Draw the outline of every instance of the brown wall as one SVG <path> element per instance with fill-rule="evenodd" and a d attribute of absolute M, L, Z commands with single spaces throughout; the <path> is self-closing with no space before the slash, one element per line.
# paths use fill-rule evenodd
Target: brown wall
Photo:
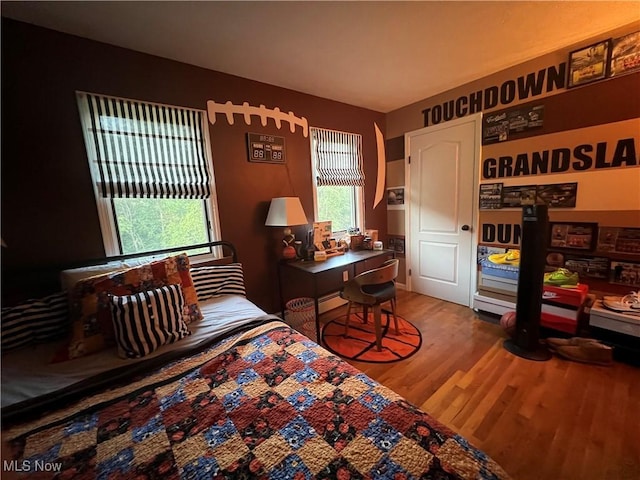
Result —
<path fill-rule="evenodd" d="M 572 149 L 579 145 L 607 142 L 609 151 L 606 160 L 610 162 L 619 139 L 632 139 L 634 148 L 626 162 L 614 168 L 592 168 L 587 171 L 569 170 L 555 174 L 521 175 L 507 175 L 502 178 L 483 178 L 482 171 L 477 172 L 479 183 L 502 183 L 506 186 L 539 185 L 576 182 L 578 186 L 576 208 L 552 208 L 549 212 L 550 220 L 556 222 L 597 222 L 599 226 L 626 227 L 640 227 L 640 124 L 640 71 L 621 76 L 615 76 L 573 88 L 555 86 L 548 92 L 546 83 L 540 94 L 517 99 L 509 104 L 483 109 L 483 113 L 499 114 L 540 105 L 544 106 L 544 119 L 541 127 L 520 132 L 511 132 L 507 141 L 483 145 L 480 166 L 488 159 L 497 159 L 503 156 L 509 157 L 563 147 Z M 387 114 L 387 158 L 388 162 L 401 160 L 405 166 L 404 134 L 433 124 L 433 115 L 423 115 L 424 110 L 432 111 L 460 98 L 486 93 L 487 89 L 497 87 L 533 73 L 556 71 L 563 71 L 561 65 L 567 62 L 569 52 L 609 38 L 614 38 L 640 30 L 640 23 L 635 22 L 577 44 L 562 46 L 556 51 L 396 110 Z M 521 208 L 502 208 L 495 210 L 478 210 L 478 240 L 480 244 L 502 247 L 518 246 L 514 239 L 487 241 L 480 235 L 485 226 L 506 227 L 521 223 Z M 391 210 L 388 219 L 389 233 L 406 234 L 390 216 L 399 214 Z M 610 259 L 639 262 L 640 256 L 610 254 Z M 628 290 L 626 286 L 598 284 L 597 289 Z"/>
<path fill-rule="evenodd" d="M 496 86 L 501 87 L 506 81 L 512 81 L 529 74 L 538 75 L 541 70 L 545 72 L 542 92 L 536 96 L 530 95 L 522 99 L 518 97 L 508 104 L 499 104 L 491 108 L 482 108 L 483 113 L 500 111 L 529 102 L 547 104 L 547 99 L 560 94 L 570 94 L 564 99 L 558 99 L 553 102 L 553 110 L 548 112 L 545 106 L 545 127 L 550 129 L 549 122 L 553 122 L 552 117 L 573 122 L 574 128 L 615 121 L 621 117 L 629 119 L 628 113 L 638 106 L 638 81 L 636 76 L 635 84 L 631 80 L 623 81 L 628 89 L 628 81 L 637 86 L 624 92 L 623 100 L 612 104 L 609 99 L 600 97 L 599 92 L 608 82 L 613 82 L 613 78 L 578 87 L 574 89 L 554 88 L 554 84 L 548 82 L 550 69 L 559 69 L 562 64 L 568 61 L 569 52 L 579 49 L 607 38 L 614 38 L 640 30 L 640 22 L 637 21 L 572 45 L 558 45 L 558 49 L 547 54 L 441 93 L 387 113 L 386 139 L 392 139 L 414 130 L 433 125 L 432 119 L 426 125 L 423 110 L 478 92 L 484 93 L 485 88 Z M 561 123 L 554 125 L 553 129 L 563 127 Z M 580 99 L 585 93 L 588 97 L 587 101 Z M 592 93 L 579 92 L 584 89 Z M 551 115 L 560 112 L 559 116 Z M 592 117 L 586 120 L 585 116 Z"/>
<path fill-rule="evenodd" d="M 386 211 L 384 203 L 372 210 L 377 166 L 374 121 L 385 132 L 384 114 L 229 75 L 64 34 L 2 18 L 2 238 L 9 247 L 2 250 L 2 270 L 58 265 L 105 256 L 74 92 L 80 90 L 153 102 L 204 109 L 208 100 L 274 108 L 307 118 L 309 125 L 362 134 L 365 165 L 366 226 L 386 233 Z M 299 196 L 309 220 L 313 222 L 313 201 L 309 143 L 299 128 L 292 134 L 285 122 L 279 131 L 271 119 L 265 128 L 256 119 L 248 126 L 239 115 L 232 126 L 218 114 L 215 125 L 209 125 L 223 239 L 235 243 L 244 266 L 248 297 L 269 312 L 279 308 L 276 278 L 277 243 L 282 231 L 264 226 L 270 198 L 280 196 Z M 246 132 L 274 134 L 285 137 L 287 161 L 284 166 L 247 162 Z M 10 279 L 3 278 L 3 296 L 11 284 Z"/>

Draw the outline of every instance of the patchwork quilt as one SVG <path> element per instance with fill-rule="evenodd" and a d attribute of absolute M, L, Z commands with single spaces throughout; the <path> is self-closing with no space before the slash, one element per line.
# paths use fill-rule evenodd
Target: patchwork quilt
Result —
<path fill-rule="evenodd" d="M 280 322 L 270 322 L 226 339 L 204 351 L 172 363 L 141 378 L 81 400 L 61 410 L 3 432 L 3 441 L 8 441 L 12 458 L 4 458 L 3 465 L 21 476 L 39 478 L 80 478 L 113 479 L 132 478 L 195 479 L 253 478 L 262 479 L 359 478 L 390 479 L 504 479 L 509 477 L 493 460 L 407 401 Z"/>

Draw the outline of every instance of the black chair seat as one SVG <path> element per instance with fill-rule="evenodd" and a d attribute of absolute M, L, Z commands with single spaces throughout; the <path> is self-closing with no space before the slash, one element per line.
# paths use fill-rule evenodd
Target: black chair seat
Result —
<path fill-rule="evenodd" d="M 344 299 L 349 301 L 345 325 L 345 336 L 348 335 L 348 331 L 352 304 L 360 304 L 363 308 L 363 321 L 368 322 L 368 309 L 373 306 L 376 335 L 376 347 L 379 352 L 382 347 L 381 304 L 390 300 L 395 324 L 396 335 L 398 331 L 398 324 L 395 307 L 396 295 L 395 278 L 397 277 L 399 260 L 393 259 L 387 261 L 380 267 L 361 273 L 345 284 L 340 296 Z"/>
<path fill-rule="evenodd" d="M 395 283 L 392 281 L 383 284 L 377 285 L 364 285 L 361 287 L 362 291 L 368 294 L 373 296 L 377 300 L 373 303 L 382 303 L 390 300 L 396 296 L 396 290 Z"/>

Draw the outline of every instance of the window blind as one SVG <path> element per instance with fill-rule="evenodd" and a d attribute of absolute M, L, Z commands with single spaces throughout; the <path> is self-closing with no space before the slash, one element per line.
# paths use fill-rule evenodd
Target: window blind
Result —
<path fill-rule="evenodd" d="M 311 127 L 312 148 L 315 158 L 318 186 L 364 186 L 365 178 L 362 157 L 362 139 L 361 135 Z"/>
<path fill-rule="evenodd" d="M 78 92 L 79 108 L 84 113 L 87 141 L 94 157 L 92 161 L 98 172 L 98 189 L 104 198 L 207 198 L 211 195 L 210 176 L 206 159 L 203 132 L 203 115 L 202 111 Z"/>

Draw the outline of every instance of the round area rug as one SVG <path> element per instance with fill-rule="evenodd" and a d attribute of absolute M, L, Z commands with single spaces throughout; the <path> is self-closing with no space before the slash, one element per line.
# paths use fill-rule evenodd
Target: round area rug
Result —
<path fill-rule="evenodd" d="M 327 349 L 345 359 L 374 363 L 387 363 L 399 361 L 407 358 L 417 352 L 421 345 L 422 341 L 421 333 L 415 326 L 405 319 L 398 316 L 399 335 L 396 333 L 392 314 L 384 311 L 381 318 L 382 328 L 382 351 L 377 351 L 375 334 L 374 317 L 372 311 L 368 316 L 368 323 L 363 322 L 362 313 L 352 314 L 350 323 L 348 336 L 344 335 L 346 315 L 336 318 L 325 325 L 322 331 L 323 344 Z"/>

